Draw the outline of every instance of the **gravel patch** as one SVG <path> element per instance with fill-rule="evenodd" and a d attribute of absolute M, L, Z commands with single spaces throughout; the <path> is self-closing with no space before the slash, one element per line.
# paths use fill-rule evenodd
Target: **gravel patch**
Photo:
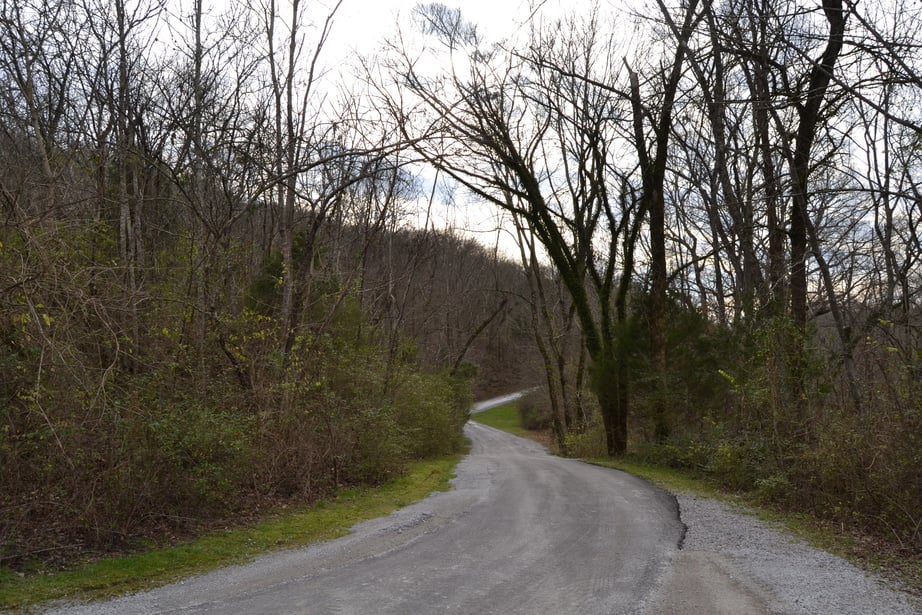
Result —
<path fill-rule="evenodd" d="M 922 615 L 922 599 L 894 589 L 881 579 L 859 569 L 844 559 L 808 545 L 725 503 L 683 494 L 677 494 L 681 517 L 688 528 L 682 549 L 716 554 L 730 561 L 742 575 L 751 578 L 764 591 L 770 612 L 788 615 Z"/>

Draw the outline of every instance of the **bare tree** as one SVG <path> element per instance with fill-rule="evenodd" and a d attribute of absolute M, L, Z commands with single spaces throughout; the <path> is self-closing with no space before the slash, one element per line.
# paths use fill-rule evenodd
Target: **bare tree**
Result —
<path fill-rule="evenodd" d="M 610 88 L 599 87 L 600 79 L 615 66 L 594 14 L 582 20 L 577 18 L 534 32 L 532 46 L 523 52 L 507 53 L 498 48 L 482 46 L 473 27 L 464 25 L 458 13 L 437 5 L 422 8 L 419 13 L 429 31 L 439 34 L 455 68 L 434 78 L 420 73 L 408 55 L 394 70 L 418 98 L 418 110 L 403 109 L 399 100 L 392 100 L 396 116 L 406 118 L 424 110 L 427 124 L 404 124 L 405 135 L 424 158 L 480 198 L 513 214 L 526 233 L 531 233 L 559 274 L 570 296 L 592 366 L 592 386 L 601 406 L 608 448 L 613 455 L 624 452 L 627 442 L 627 376 L 618 326 L 626 317 L 626 302 L 633 270 L 633 255 L 642 217 L 621 173 L 609 164 L 610 148 L 615 135 L 613 121 L 617 100 Z"/>

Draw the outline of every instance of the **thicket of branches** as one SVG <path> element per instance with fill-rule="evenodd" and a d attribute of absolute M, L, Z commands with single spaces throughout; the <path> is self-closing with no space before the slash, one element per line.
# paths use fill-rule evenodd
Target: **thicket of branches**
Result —
<path fill-rule="evenodd" d="M 508 291 L 521 276 L 479 244 L 411 221 L 420 186 L 383 117 L 359 106 L 354 92 L 338 93 L 319 61 L 337 9 L 319 17 L 297 2 L 234 4 L 227 16 L 208 15 L 201 1 L 171 5 L 145 0 L 94 1 L 8 0 L 0 5 L 0 566 L 26 568 L 34 561 L 65 560 L 75 553 L 125 547 L 181 533 L 211 520 L 289 500 L 310 501 L 343 484 L 381 482 L 409 460 L 459 450 L 477 367 L 498 373 L 511 361 L 490 349 L 519 345 L 507 319 Z"/>
<path fill-rule="evenodd" d="M 545 362 L 552 423 L 560 449 L 578 454 L 636 452 L 653 460 L 698 469 L 736 488 L 757 490 L 767 498 L 874 531 L 917 553 L 922 543 L 922 484 L 917 470 L 922 439 L 922 248 L 920 228 L 922 50 L 917 39 L 922 16 L 919 6 L 901 2 L 757 0 L 657 2 L 630 17 L 589 10 L 547 20 L 538 9 L 516 37 L 498 43 L 484 40 L 461 12 L 439 4 L 421 6 L 416 16 L 429 36 L 430 51 L 447 59 L 440 68 L 419 62 L 409 44 L 394 48 L 393 68 L 412 94 L 390 99 L 418 153 L 476 195 L 513 216 L 522 240 L 522 261 L 529 272 L 536 339 Z"/>

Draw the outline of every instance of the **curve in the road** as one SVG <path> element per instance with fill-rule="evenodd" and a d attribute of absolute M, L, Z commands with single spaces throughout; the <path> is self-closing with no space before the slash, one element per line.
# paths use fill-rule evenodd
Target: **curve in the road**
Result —
<path fill-rule="evenodd" d="M 472 452 L 459 464 L 453 490 L 437 494 L 382 519 L 360 524 L 350 536 L 306 549 L 267 555 L 248 565 L 221 570 L 157 590 L 109 602 L 61 610 L 69 614 L 187 613 L 410 614 L 436 613 L 505 614 L 575 613 L 588 614 L 636 613 L 654 592 L 658 579 L 675 554 L 683 530 L 674 497 L 630 475 L 550 455 L 539 445 L 472 422 L 465 429 L 472 442 Z"/>

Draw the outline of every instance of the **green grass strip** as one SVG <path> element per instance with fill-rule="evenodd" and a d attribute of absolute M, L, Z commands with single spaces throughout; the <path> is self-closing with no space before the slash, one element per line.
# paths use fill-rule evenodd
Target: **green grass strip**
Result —
<path fill-rule="evenodd" d="M 530 433 L 521 426 L 521 420 L 516 403 L 509 403 L 478 413 L 472 415 L 471 420 L 479 423 L 488 426 L 520 436 L 526 436 Z"/>
<path fill-rule="evenodd" d="M 584 460 L 593 464 L 620 470 L 644 479 L 661 488 L 674 493 L 685 493 L 739 503 L 739 499 L 730 494 L 721 491 L 714 485 L 706 481 L 691 476 L 673 468 L 644 464 L 618 458 L 592 458 Z"/>
<path fill-rule="evenodd" d="M 345 535 L 358 522 L 384 516 L 397 509 L 424 498 L 434 491 L 446 491 L 460 457 L 456 455 L 413 463 L 405 474 L 379 487 L 344 490 L 332 500 L 319 503 L 311 508 L 270 518 L 255 526 L 216 532 L 177 546 L 153 550 L 128 556 L 106 559 L 78 566 L 71 570 L 46 574 L 19 575 L 0 569 L 0 610 L 20 610 L 45 601 L 62 599 L 95 600 L 112 597 L 164 585 L 179 579 L 225 566 L 249 561 L 256 555 L 281 549 L 299 547 Z"/>

